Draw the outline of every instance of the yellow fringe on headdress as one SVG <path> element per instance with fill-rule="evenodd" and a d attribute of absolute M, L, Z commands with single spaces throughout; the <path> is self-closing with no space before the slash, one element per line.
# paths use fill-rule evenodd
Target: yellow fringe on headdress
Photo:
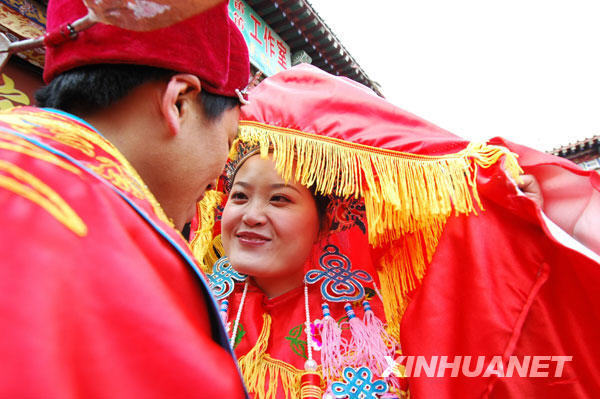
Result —
<path fill-rule="evenodd" d="M 522 171 L 516 160 L 517 156 L 504 147 L 472 143 L 457 153 L 439 156 L 428 156 L 383 149 L 290 129 L 249 121 L 241 121 L 239 129 L 242 141 L 259 145 L 262 158 L 271 153 L 277 170 L 286 181 L 293 179 L 308 187 L 313 186 L 320 194 L 364 198 L 368 227 L 369 242 L 375 247 L 387 247 L 386 255 L 380 261 L 381 268 L 378 272 L 381 281 L 385 312 L 390 332 L 398 339 L 400 320 L 406 306 L 407 294 L 418 286 L 425 273 L 447 220 L 451 215 L 471 214 L 483 209 L 477 190 L 476 180 L 478 167 L 487 168 L 502 160 L 504 168 L 512 178 L 518 181 Z"/>
<path fill-rule="evenodd" d="M 437 225 L 453 213 L 462 214 L 476 213 L 476 204 L 482 209 L 475 182 L 477 165 L 486 168 L 492 165 L 505 155 L 504 166 L 516 180 L 520 171 L 515 155 L 502 147 L 477 144 L 472 144 L 458 153 L 440 156 L 427 156 L 377 148 L 295 130 L 277 127 L 250 121 L 240 121 L 240 138 L 245 141 L 260 144 L 261 156 L 265 157 L 271 152 L 278 171 L 286 181 L 293 179 L 308 187 L 314 185 L 317 192 L 327 195 L 364 197 L 369 229 L 369 240 L 372 245 L 377 246 L 399 239 L 405 234 L 427 229 L 432 225 Z"/>
<path fill-rule="evenodd" d="M 217 206 L 221 204 L 223 198 L 223 194 L 215 190 L 210 190 L 205 193 L 203 200 L 197 203 L 197 212 L 199 216 L 199 227 L 190 245 L 193 254 L 199 263 L 203 271 L 206 273 L 212 272 L 212 266 L 214 262 L 207 261 L 205 260 L 213 242 L 213 231 L 215 220 L 215 213 Z"/>
<path fill-rule="evenodd" d="M 256 344 L 247 354 L 239 358 L 238 362 L 247 388 L 249 393 L 254 394 L 256 399 L 274 399 L 277 397 L 278 385 L 280 381 L 283 385 L 283 390 L 286 398 L 296 398 L 300 397 L 300 378 L 303 372 L 289 364 L 271 357 L 266 353 L 271 327 L 271 316 L 265 313 L 263 316 L 263 326 Z"/>
<path fill-rule="evenodd" d="M 417 288 L 425 274 L 428 265 L 431 261 L 440 236 L 443 230 L 443 226 L 434 226 L 426 235 L 421 232 L 407 234 L 399 240 L 394 242 L 379 261 L 381 268 L 378 272 L 381 288 L 382 300 L 387 321 L 387 330 L 390 335 L 399 342 L 400 338 L 400 322 L 403 314 L 408 304 L 407 294 Z"/>
<path fill-rule="evenodd" d="M 221 234 L 219 234 L 215 237 L 214 237 L 203 259 L 203 265 L 214 265 L 219 259 L 225 255 L 225 251 L 222 242 L 221 238 Z"/>

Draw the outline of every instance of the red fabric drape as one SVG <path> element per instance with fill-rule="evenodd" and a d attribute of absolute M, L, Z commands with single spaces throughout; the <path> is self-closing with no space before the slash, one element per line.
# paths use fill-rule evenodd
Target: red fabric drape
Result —
<path fill-rule="evenodd" d="M 462 216 L 449 219 L 425 278 L 407 309 L 402 322 L 401 335 L 404 355 L 487 356 L 488 363 L 494 355 L 501 355 L 506 360 L 511 356 L 572 356 L 572 361 L 566 363 L 561 378 L 554 377 L 554 369 L 550 366 L 548 378 L 521 377 L 501 378 L 495 376 L 473 378 L 459 377 L 432 378 L 426 377 L 410 378 L 410 389 L 413 398 L 546 397 L 593 397 L 600 389 L 599 361 L 597 355 L 600 351 L 600 334 L 598 327 L 600 316 L 600 265 L 590 258 L 559 243 L 549 232 L 532 202 L 518 193 L 498 168 L 480 173 L 478 184 L 486 210 L 478 216 Z M 580 170 L 575 165 L 508 143 L 510 148 L 521 154 L 525 172 L 537 172 L 539 167 L 530 157 L 546 160 L 569 185 L 568 191 L 561 194 L 568 200 L 576 198 L 570 190 L 576 189 L 580 197 L 597 195 L 595 184 L 598 176 Z M 560 201 L 561 185 L 551 186 L 543 174 L 536 174 L 544 190 L 547 205 L 566 220 L 576 224 L 582 212 L 559 213 L 569 207 Z M 586 198 L 579 198 L 585 204 Z"/>

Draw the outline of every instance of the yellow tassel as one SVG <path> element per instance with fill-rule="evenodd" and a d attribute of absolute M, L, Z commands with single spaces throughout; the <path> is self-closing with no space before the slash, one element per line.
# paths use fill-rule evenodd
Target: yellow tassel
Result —
<path fill-rule="evenodd" d="M 190 245 L 193 254 L 205 273 L 211 273 L 214 262 L 208 262 L 205 260 L 213 242 L 213 231 L 215 220 L 215 213 L 217 206 L 222 203 L 223 194 L 215 190 L 211 190 L 206 192 L 204 197 L 201 201 L 197 203 L 197 212 L 199 216 L 199 227 Z"/>
<path fill-rule="evenodd" d="M 520 182 L 520 175 L 524 173 L 517 160 L 518 155 L 509 151 L 509 150 L 504 147 L 492 145 L 485 145 L 478 143 L 471 143 L 465 151 L 469 156 L 473 157 L 476 163 L 480 166 L 486 168 L 491 166 L 497 162 L 504 155 L 504 161 L 503 165 L 504 167 L 512 178 Z"/>
<path fill-rule="evenodd" d="M 278 385 L 281 380 L 286 398 L 296 398 L 300 397 L 300 378 L 303 372 L 289 364 L 271 357 L 266 352 L 270 335 L 271 323 L 271 316 L 265 313 L 263 316 L 263 326 L 256 344 L 247 354 L 239 358 L 238 362 L 247 388 L 249 393 L 254 394 L 256 399 L 275 399 L 277 396 Z"/>
<path fill-rule="evenodd" d="M 286 181 L 294 178 L 306 187 L 314 186 L 317 192 L 327 195 L 332 194 L 341 197 L 363 197 L 365 203 L 369 241 L 373 246 L 388 248 L 384 257 L 380 260 L 381 268 L 378 272 L 381 281 L 385 312 L 390 333 L 399 340 L 400 320 L 407 304 L 407 294 L 421 282 L 447 220 L 451 215 L 474 214 L 483 209 L 477 190 L 476 180 L 478 167 L 487 168 L 502 160 L 504 168 L 512 179 L 518 180 L 522 171 L 514 154 L 504 147 L 472 143 L 458 153 L 440 156 L 427 156 L 377 148 L 295 130 L 249 121 L 240 121 L 240 139 L 260 146 L 262 157 L 267 157 L 271 150 L 277 170 Z"/>
<path fill-rule="evenodd" d="M 381 268 L 378 272 L 381 287 L 382 299 L 387 322 L 387 332 L 398 341 L 400 340 L 400 322 L 408 303 L 408 294 L 418 287 L 424 276 L 428 265 L 431 260 L 443 228 L 433 227 L 426 233 L 422 232 L 406 234 L 402 239 L 398 240 L 385 251 L 385 255 L 379 260 Z"/>
<path fill-rule="evenodd" d="M 446 222 L 451 215 L 474 214 L 483 209 L 477 190 L 476 180 L 478 167 L 487 168 L 502 160 L 504 168 L 513 179 L 518 180 L 522 171 L 514 154 L 504 147 L 472 143 L 458 153 L 440 156 L 427 156 L 377 148 L 295 130 L 249 121 L 240 121 L 240 140 L 259 145 L 264 158 L 271 152 L 277 169 L 285 180 L 295 179 L 305 186 L 314 186 L 317 192 L 327 195 L 363 197 L 367 216 L 369 241 L 373 246 L 389 248 L 381 261 L 379 273 L 390 332 L 398 339 L 400 320 L 406 306 L 407 294 L 421 282 Z"/>
<path fill-rule="evenodd" d="M 439 226 L 452 214 L 463 214 L 476 213 L 481 206 L 475 181 L 478 166 L 486 168 L 494 164 L 504 155 L 504 166 L 511 176 L 517 180 L 521 170 L 516 160 L 516 156 L 503 147 L 478 144 L 472 144 L 458 153 L 441 156 L 427 156 L 377 148 L 349 142 L 337 139 L 249 121 L 240 121 L 240 138 L 245 141 L 260 145 L 261 156 L 266 157 L 271 149 L 277 170 L 287 182 L 293 177 L 305 186 L 315 186 L 317 192 L 324 194 L 334 194 L 341 197 L 364 197 L 369 228 L 369 242 L 376 247 L 400 238 L 405 234 L 429 229 L 433 225 Z"/>
<path fill-rule="evenodd" d="M 209 246 L 208 250 L 203 259 L 203 264 L 208 265 L 211 273 L 212 271 L 212 267 L 219 259 L 225 255 L 225 253 L 222 242 L 220 233 L 214 238 Z"/>

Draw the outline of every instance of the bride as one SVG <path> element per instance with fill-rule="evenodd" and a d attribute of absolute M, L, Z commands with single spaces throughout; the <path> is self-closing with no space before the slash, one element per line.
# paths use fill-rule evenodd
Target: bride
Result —
<path fill-rule="evenodd" d="M 596 288 L 600 278 L 596 254 L 573 240 L 555 237 L 538 205 L 516 188 L 521 170 L 508 146 L 520 151 L 529 171 L 537 171 L 529 152 L 495 138 L 495 145 L 470 143 L 397 108 L 347 79 L 334 77 L 310 66 L 300 66 L 270 77 L 250 93 L 251 104 L 243 107 L 239 143 L 219 186 L 221 194 L 208 195 L 200 206 L 201 224 L 191 244 L 198 258 L 203 259 L 250 394 L 258 398 L 301 397 L 408 397 L 459 397 L 480 397 L 490 390 L 500 397 L 510 397 L 517 392 L 549 393 L 559 384 L 563 393 L 592 392 L 596 379 L 579 380 L 571 377 L 592 367 L 587 355 L 595 341 L 583 339 L 596 330 L 584 307 L 557 306 L 568 298 L 571 303 L 580 304 L 579 297 L 600 306 Z M 401 356 L 480 355 L 526 356 L 540 352 L 574 356 L 572 368 L 562 380 L 477 378 L 441 376 L 437 378 L 413 377 Z M 557 201 L 542 175 L 541 185 L 548 210 L 556 209 Z M 579 228 L 580 242 L 593 243 L 596 232 Z M 577 224 L 577 218 L 563 212 L 560 227 Z M 566 317 L 575 324 L 568 334 L 556 321 Z M 596 187 L 585 194 L 597 197 Z"/>

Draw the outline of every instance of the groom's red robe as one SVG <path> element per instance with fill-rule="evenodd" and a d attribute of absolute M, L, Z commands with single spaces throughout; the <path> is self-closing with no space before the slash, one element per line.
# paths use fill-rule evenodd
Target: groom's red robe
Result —
<path fill-rule="evenodd" d="M 69 115 L 32 108 L 19 108 L 0 113 L 0 397 L 5 398 L 185 398 L 225 398 L 244 397 L 244 388 L 211 297 L 184 241 L 168 222 L 134 170 L 112 145 L 86 123 Z"/>

